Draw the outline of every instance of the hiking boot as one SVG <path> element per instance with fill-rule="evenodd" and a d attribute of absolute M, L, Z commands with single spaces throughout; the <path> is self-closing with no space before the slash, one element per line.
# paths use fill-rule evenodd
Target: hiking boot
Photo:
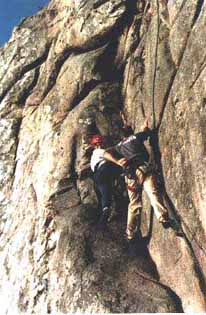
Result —
<path fill-rule="evenodd" d="M 105 227 L 106 227 L 107 223 L 108 223 L 108 221 L 111 211 L 109 207 L 105 207 L 103 210 L 102 214 L 98 223 L 98 227 L 101 229 Z"/>
<path fill-rule="evenodd" d="M 117 219 L 118 219 L 119 214 L 114 210 L 112 208 L 109 214 L 107 222 L 109 223 Z"/>

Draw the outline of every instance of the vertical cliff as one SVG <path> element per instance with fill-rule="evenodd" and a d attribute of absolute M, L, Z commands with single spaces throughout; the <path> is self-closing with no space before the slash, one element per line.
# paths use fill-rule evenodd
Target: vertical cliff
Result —
<path fill-rule="evenodd" d="M 35 16 L 26 18 L 14 29 L 11 39 L 0 50 L 0 135 L 1 139 L 0 182 L 1 219 L 0 228 L 1 248 L 0 303 L 2 314 L 48 314 L 84 312 L 94 313 L 193 312 L 206 312 L 206 251 L 205 246 L 206 236 L 205 143 L 206 117 L 206 54 L 205 50 L 206 38 L 204 33 L 206 18 L 204 1 L 164 0 L 145 1 L 109 0 L 53 0 Z M 153 146 L 165 200 L 173 223 L 170 229 L 163 229 L 153 216 L 146 198 L 141 227 L 143 239 L 138 243 L 134 252 L 125 251 L 123 236 L 126 222 L 127 204 L 123 183 L 115 189 L 116 212 L 106 231 L 98 231 L 95 226 L 98 219 L 98 204 L 89 167 L 90 148 L 87 139 L 93 127 L 109 137 L 112 145 L 119 139 L 122 124 L 119 112 L 124 109 L 132 126 L 137 132 L 146 116 L 154 131 Z"/>

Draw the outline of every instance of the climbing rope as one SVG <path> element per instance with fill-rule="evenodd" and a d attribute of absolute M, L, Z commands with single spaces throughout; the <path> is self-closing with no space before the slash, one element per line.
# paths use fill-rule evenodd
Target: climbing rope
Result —
<path fill-rule="evenodd" d="M 156 13 L 157 21 L 157 26 L 156 41 L 155 48 L 154 69 L 152 81 L 152 106 L 153 124 L 153 129 L 157 128 L 156 127 L 156 123 L 155 108 L 155 94 L 156 80 L 157 68 L 158 50 L 159 39 L 160 21 L 159 4 L 159 0 L 156 0 L 156 5 L 157 15 Z"/>

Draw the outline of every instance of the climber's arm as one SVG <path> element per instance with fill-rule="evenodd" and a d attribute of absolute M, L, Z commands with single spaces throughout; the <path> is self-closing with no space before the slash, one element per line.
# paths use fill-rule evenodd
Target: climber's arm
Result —
<path fill-rule="evenodd" d="M 104 157 L 105 159 L 110 161 L 120 166 L 123 166 L 124 162 L 123 164 L 124 161 L 122 160 L 126 160 L 124 158 L 118 159 L 117 159 L 110 153 L 106 151 L 104 153 Z"/>

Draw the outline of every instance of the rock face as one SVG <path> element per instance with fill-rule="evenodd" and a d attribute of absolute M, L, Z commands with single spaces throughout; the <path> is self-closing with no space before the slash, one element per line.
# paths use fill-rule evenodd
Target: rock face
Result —
<path fill-rule="evenodd" d="M 53 0 L 35 16 L 24 19 L 14 30 L 11 39 L 0 51 L 0 131 L 1 143 L 0 180 L 1 222 L 0 226 L 1 248 L 0 302 L 2 314 L 47 314 L 82 313 L 206 312 L 206 248 L 206 180 L 205 173 L 206 133 L 206 56 L 205 45 L 206 7 L 204 1 L 163 0 L 159 1 L 103 0 Z M 116 212 L 107 230 L 99 231 L 95 227 L 98 219 L 98 203 L 89 166 L 91 149 L 88 143 L 88 137 L 94 129 L 111 138 L 111 145 L 118 141 L 122 125 L 120 110 L 124 110 L 132 127 L 138 131 L 146 116 L 154 130 L 154 141 L 153 146 L 165 201 L 168 207 L 173 224 L 171 228 L 164 230 L 153 216 L 146 198 L 142 219 L 142 239 L 132 253 L 124 250 L 123 237 L 126 222 L 127 200 L 123 183 L 116 183 L 114 202 Z"/>

